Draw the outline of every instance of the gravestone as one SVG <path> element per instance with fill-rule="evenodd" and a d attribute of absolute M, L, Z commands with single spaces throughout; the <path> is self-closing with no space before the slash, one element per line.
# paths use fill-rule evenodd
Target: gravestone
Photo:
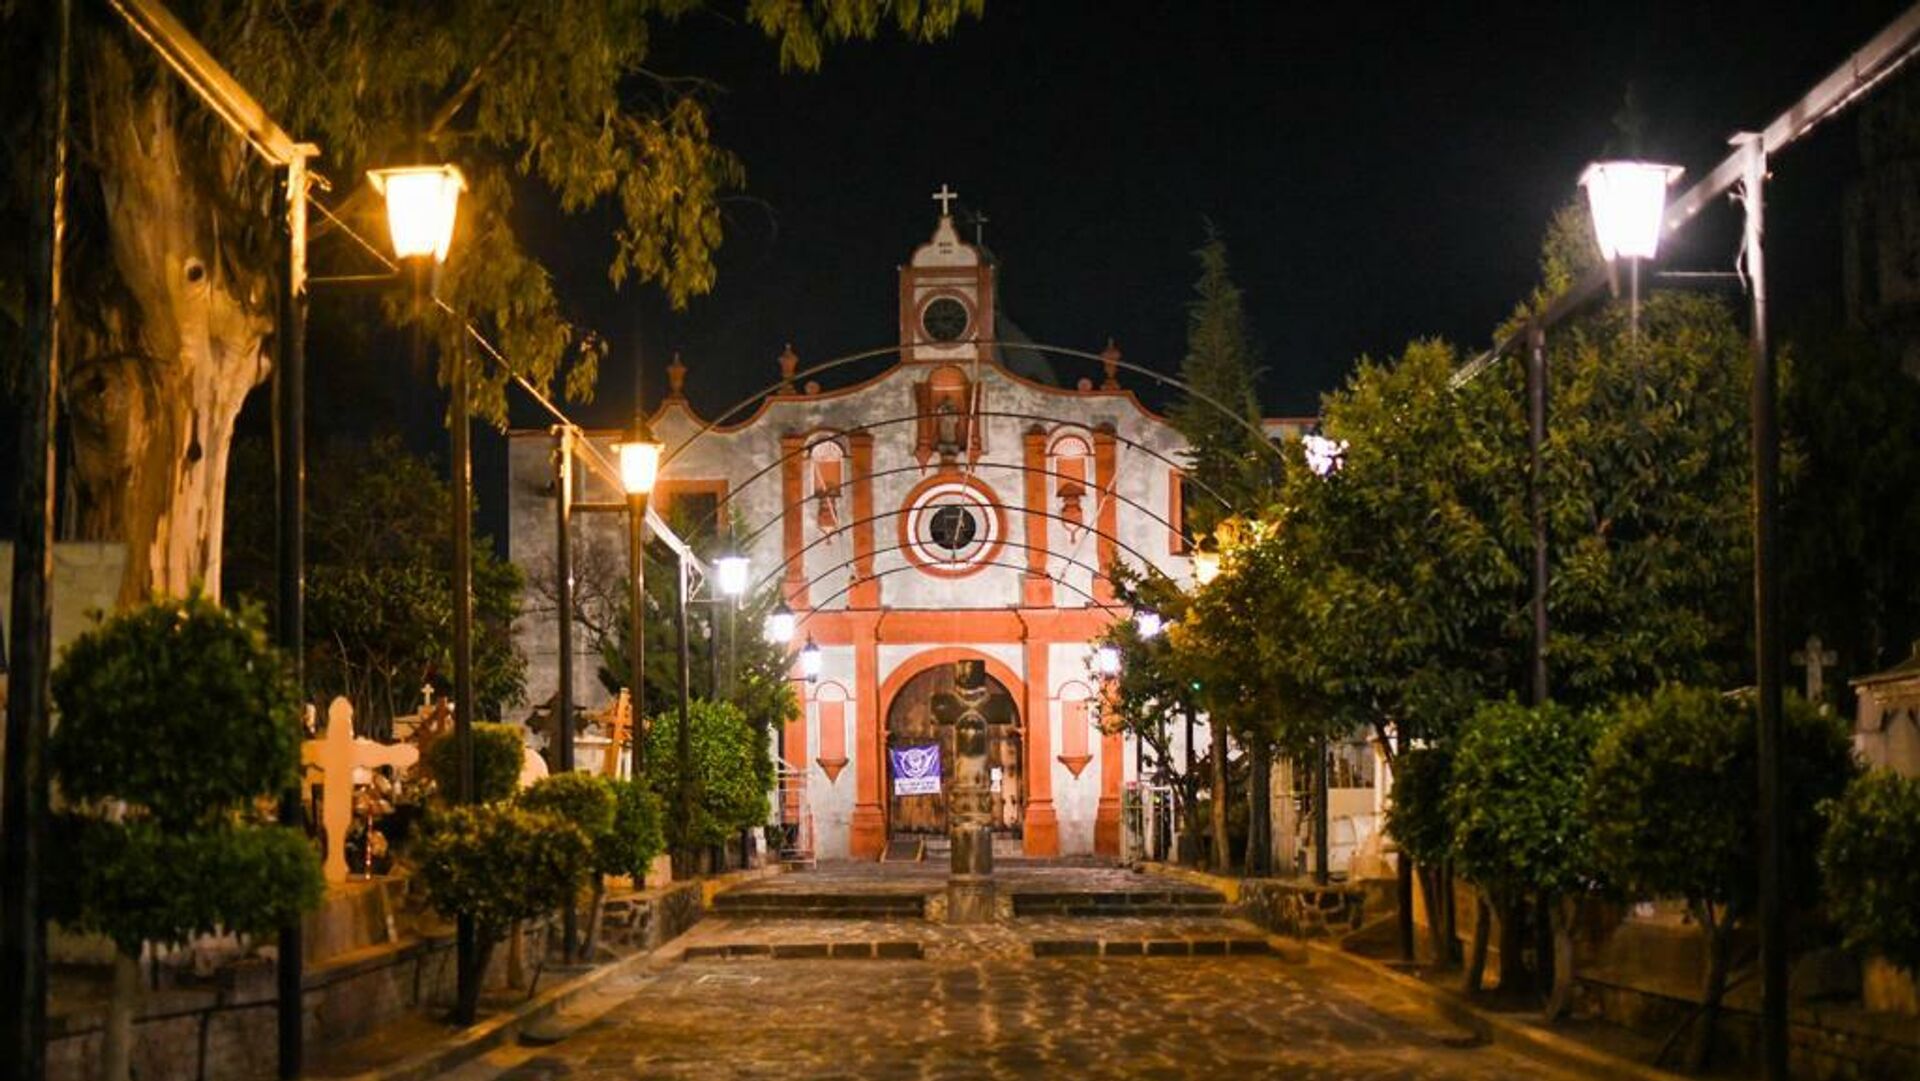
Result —
<path fill-rule="evenodd" d="M 386 744 L 353 736 L 351 704 L 343 697 L 335 697 L 329 705 L 326 731 L 319 737 L 302 744 L 302 766 L 317 769 L 321 772 L 322 798 L 321 822 L 326 834 L 326 849 L 322 873 L 329 885 L 347 882 L 350 874 L 345 855 L 345 841 L 353 819 L 354 791 L 357 771 L 391 766 L 402 771 L 418 762 L 419 748 L 409 744 Z"/>
<path fill-rule="evenodd" d="M 930 707 L 936 723 L 955 727 L 953 777 L 948 797 L 950 846 L 950 869 L 948 887 L 948 921 L 955 923 L 991 922 L 995 914 L 991 820 L 991 782 L 988 764 L 988 725 L 1011 723 L 1012 701 L 989 687 L 983 660 L 955 661 L 955 689 L 932 696 Z"/>

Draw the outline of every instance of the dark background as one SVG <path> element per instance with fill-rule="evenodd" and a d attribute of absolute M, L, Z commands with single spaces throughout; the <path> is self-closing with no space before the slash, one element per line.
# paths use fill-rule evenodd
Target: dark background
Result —
<path fill-rule="evenodd" d="M 1518 4 L 1147 4 L 989 0 L 986 17 L 931 47 L 889 40 L 835 47 L 818 75 L 781 75 L 773 47 L 748 26 L 708 13 L 662 29 L 650 69 L 713 78 L 715 137 L 745 160 L 748 189 L 731 204 L 717 290 L 677 313 L 651 288 L 611 289 L 606 276 L 612 214 L 561 215 L 535 191 L 523 195 L 522 237 L 546 260 L 573 315 L 611 343 L 595 402 L 568 407 L 583 424 L 615 426 L 630 416 L 636 365 L 654 401 L 672 351 L 684 355 L 693 402 L 710 415 L 772 382 L 786 341 L 809 363 L 895 342 L 897 268 L 935 223 L 930 192 L 944 182 L 961 193 L 961 214 L 987 213 L 986 242 L 999 261 L 1001 308 L 1037 341 L 1097 351 L 1112 335 L 1132 361 L 1171 371 L 1178 366 L 1204 220 L 1225 235 L 1266 367 L 1261 392 L 1269 414 L 1309 413 L 1361 354 L 1390 355 L 1415 336 L 1440 335 L 1477 350 L 1535 282 L 1542 230 L 1591 158 L 1628 153 L 1685 164 L 1684 188 L 1724 155 L 1729 134 L 1766 123 L 1899 11 L 1895 2 Z M 1769 266 L 1781 330 L 1788 339 L 1838 315 L 1842 194 L 1858 163 L 1851 113 L 1777 156 L 1769 188 Z M 421 451 L 444 448 L 442 392 L 422 373 L 409 374 L 397 341 L 348 355 L 326 324 L 366 319 L 365 306 L 318 298 L 314 306 L 312 424 L 316 440 L 397 428 Z M 1718 209 L 1668 247 L 1666 266 L 1725 271 L 1736 252 L 1735 213 Z M 481 523 L 499 535 L 504 441 L 486 434 L 475 443 Z M 12 503 L 16 446 L 0 439 L 0 504 Z M 1644 139 L 1632 147 L 1615 124 L 1631 89 Z M 264 386 L 249 404 L 242 433 L 263 435 L 270 406 Z M 545 423 L 523 400 L 512 411 L 516 426 Z M 14 402 L 5 403 L 0 428 L 12 435 Z"/>

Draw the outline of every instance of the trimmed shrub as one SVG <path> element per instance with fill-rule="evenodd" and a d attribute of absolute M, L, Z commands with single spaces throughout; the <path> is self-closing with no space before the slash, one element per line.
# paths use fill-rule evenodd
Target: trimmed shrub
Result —
<path fill-rule="evenodd" d="M 759 734 L 731 703 L 695 699 L 689 708 L 689 737 L 691 752 L 690 784 L 693 804 L 689 822 L 678 807 L 680 768 L 677 750 L 678 712 L 663 713 L 651 720 L 646 745 L 646 781 L 666 811 L 668 842 L 677 849 L 722 843 L 739 829 L 763 825 L 768 815 L 768 794 L 759 760 L 767 755 Z"/>
<path fill-rule="evenodd" d="M 524 758 L 524 741 L 520 727 L 514 724 L 476 723 L 473 727 L 475 802 L 489 804 L 511 799 L 516 792 Z M 422 766 L 444 803 L 452 804 L 457 790 L 458 766 L 456 740 L 450 732 L 431 743 L 424 753 Z"/>
<path fill-rule="evenodd" d="M 1826 806 L 1830 822 L 1818 859 L 1824 877 L 1826 912 L 1842 930 L 1849 945 L 1880 954 L 1892 964 L 1920 972 L 1920 780 L 1877 769 L 1857 778 L 1840 798 Z"/>

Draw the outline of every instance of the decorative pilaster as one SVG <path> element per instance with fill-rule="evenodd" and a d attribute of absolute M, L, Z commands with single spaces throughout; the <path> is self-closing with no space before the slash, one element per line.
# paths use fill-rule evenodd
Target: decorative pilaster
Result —
<path fill-rule="evenodd" d="M 806 438 L 801 434 L 787 433 L 781 436 L 782 513 L 784 574 L 783 592 L 789 606 L 797 610 L 808 606 L 808 583 L 802 551 L 804 546 L 805 494 Z"/>
<path fill-rule="evenodd" d="M 1125 768 L 1125 752 L 1122 734 L 1116 731 L 1111 733 L 1103 732 L 1100 743 L 1100 793 L 1097 805 L 1094 832 L 1094 850 L 1096 855 L 1120 856 L 1122 847 L 1121 795 Z M 1111 695 L 1112 690 L 1109 686 L 1104 693 Z"/>
<path fill-rule="evenodd" d="M 1026 571 L 1022 581 L 1023 606 L 1029 608 L 1051 608 L 1054 603 L 1053 584 L 1047 572 L 1049 530 L 1047 517 L 1046 432 L 1036 424 L 1024 434 L 1025 485 L 1024 542 L 1027 546 Z"/>
<path fill-rule="evenodd" d="M 857 749 L 855 753 L 856 801 L 851 822 L 850 855 L 856 859 L 878 859 L 886 845 L 885 790 L 886 759 L 879 693 L 877 640 L 874 625 L 864 623 L 855 628 L 853 637 L 857 707 Z"/>
<path fill-rule="evenodd" d="M 847 435 L 852 473 L 853 568 L 854 582 L 849 592 L 848 607 L 856 609 L 877 609 L 880 605 L 880 583 L 874 576 L 873 562 L 875 543 L 873 472 L 873 435 L 863 431 Z"/>
<path fill-rule="evenodd" d="M 1049 642 L 1029 636 L 1025 643 L 1025 682 L 1026 698 L 1023 710 L 1026 741 L 1024 757 L 1027 792 L 1023 845 L 1024 854 L 1031 857 L 1054 857 L 1059 855 L 1058 819 L 1051 793 L 1052 767 L 1049 679 Z"/>
<path fill-rule="evenodd" d="M 1103 603 L 1112 603 L 1114 594 L 1110 573 L 1118 559 L 1118 516 L 1114 490 L 1117 483 L 1117 435 L 1112 423 L 1103 423 L 1094 430 L 1095 483 L 1098 496 L 1096 552 L 1100 573 L 1094 580 L 1091 591 L 1096 599 Z"/>

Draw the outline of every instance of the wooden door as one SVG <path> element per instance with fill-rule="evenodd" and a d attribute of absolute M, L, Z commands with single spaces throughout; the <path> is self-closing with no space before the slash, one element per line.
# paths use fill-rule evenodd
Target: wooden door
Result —
<path fill-rule="evenodd" d="M 895 795 L 890 757 L 882 774 L 888 795 L 890 831 L 895 834 L 945 834 L 949 827 L 946 792 L 952 782 L 954 742 L 953 729 L 934 722 L 930 705 L 935 695 L 953 690 L 953 666 L 940 663 L 914 676 L 902 687 L 888 707 L 886 737 L 888 749 L 933 744 L 940 746 L 941 792 L 927 795 Z M 993 830 L 1020 836 L 1023 819 L 1022 728 L 1017 722 L 1017 707 L 1006 715 L 1016 718 L 1016 723 L 991 725 L 988 735 L 989 770 L 999 769 L 1000 781 L 990 800 Z M 996 694 L 1011 697 L 1004 685 L 988 676 L 988 685 Z"/>

